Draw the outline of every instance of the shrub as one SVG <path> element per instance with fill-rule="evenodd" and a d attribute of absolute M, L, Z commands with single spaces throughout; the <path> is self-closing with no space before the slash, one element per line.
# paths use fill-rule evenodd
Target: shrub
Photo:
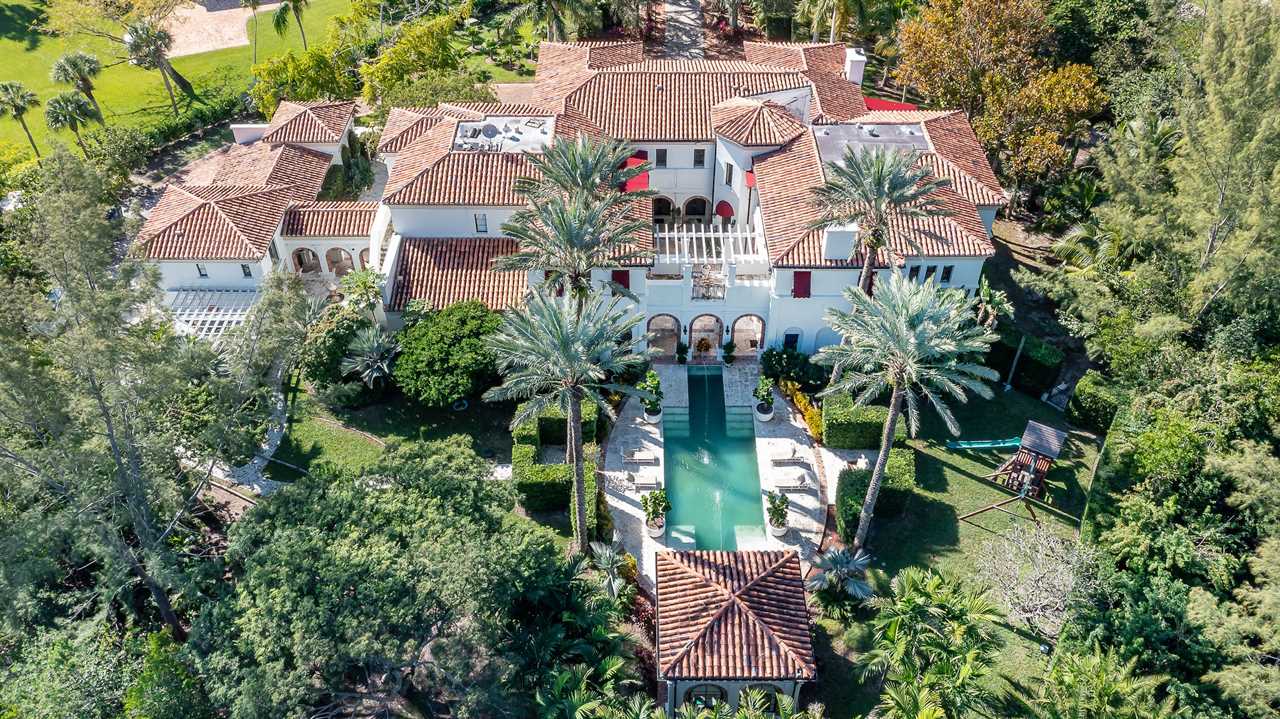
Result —
<path fill-rule="evenodd" d="M 567 443 L 566 430 L 566 418 L 562 410 L 558 407 L 551 407 L 536 419 L 538 439 L 540 444 L 562 445 Z M 582 433 L 584 443 L 594 442 L 596 438 L 596 433 L 598 409 L 594 403 L 586 401 L 582 402 Z"/>
<path fill-rule="evenodd" d="M 584 487 L 588 500 L 585 506 L 586 524 L 587 522 L 586 535 L 590 538 L 595 536 L 598 524 L 600 497 L 596 479 L 596 463 L 589 459 L 584 463 Z M 571 531 L 576 535 L 577 525 L 577 519 L 576 512 L 572 510 L 574 497 L 571 490 L 570 497 L 571 501 L 569 514 L 570 518 Z M 566 477 L 571 488 L 573 488 L 573 469 L 571 465 L 556 465 L 567 469 Z M 596 450 L 594 446 L 584 447 L 584 454 L 589 458 L 595 456 Z"/>
<path fill-rule="evenodd" d="M 124 693 L 124 718 L 129 719 L 198 719 L 214 715 L 196 676 L 179 656 L 180 647 L 165 633 L 153 633 L 147 637 L 147 648 L 140 671 L 133 684 Z"/>
<path fill-rule="evenodd" d="M 774 403 L 773 389 L 775 381 L 767 377 L 761 376 L 753 393 L 753 397 L 759 402 L 771 409 Z"/>
<path fill-rule="evenodd" d="M 761 354 L 761 369 L 763 375 L 776 381 L 789 380 L 800 384 L 806 392 L 816 392 L 825 387 L 830 377 L 830 369 L 810 362 L 810 356 L 795 350 L 770 348 Z"/>
<path fill-rule="evenodd" d="M 479 301 L 468 301 L 452 305 L 441 310 L 427 313 L 400 331 L 399 338 L 402 350 L 394 370 L 394 379 L 406 395 L 430 407 L 445 407 L 460 399 L 480 393 L 497 381 L 496 361 L 487 340 L 501 325 L 501 318 Z"/>
<path fill-rule="evenodd" d="M 725 343 L 722 347 L 723 352 L 722 355 L 723 362 L 727 365 L 732 364 L 735 359 L 736 344 L 731 341 Z"/>
<path fill-rule="evenodd" d="M 679 364 L 685 364 L 687 361 L 687 356 L 689 348 L 688 344 L 678 340 L 676 348 L 676 359 Z"/>
<path fill-rule="evenodd" d="M 349 346 L 358 331 L 369 323 L 367 316 L 350 306 L 334 304 L 326 308 L 320 319 L 309 327 L 300 352 L 299 367 L 304 377 L 317 386 L 341 382 L 344 378 L 341 367 Z"/>
<path fill-rule="evenodd" d="M 819 442 L 823 442 L 823 433 L 822 414 L 820 409 L 814 405 L 810 397 L 805 393 L 797 382 L 789 380 L 782 380 L 778 386 L 780 391 L 796 408 L 801 414 L 811 435 Z"/>
<path fill-rule="evenodd" d="M 1099 434 L 1106 433 L 1112 422 L 1123 400 L 1123 395 L 1108 383 L 1100 373 L 1090 369 L 1079 381 L 1066 409 L 1066 417 L 1071 423 Z"/>
<path fill-rule="evenodd" d="M 837 530 L 841 538 L 847 543 L 851 543 L 855 535 L 862 507 L 871 476 L 871 471 L 847 467 L 840 472 L 838 479 L 835 513 Z"/>
<path fill-rule="evenodd" d="M 543 464 L 538 461 L 539 447 L 535 445 L 517 444 L 512 447 L 512 469 L 513 483 L 524 508 L 530 511 L 566 511 L 571 505 L 573 486 L 573 466 L 569 464 Z M 595 445 L 584 445 L 584 478 L 588 486 L 589 493 L 594 493 L 596 464 L 594 458 L 597 451 Z M 594 529 L 596 512 L 592 501 L 588 506 L 588 525 Z"/>
<path fill-rule="evenodd" d="M 790 501 L 788 496 L 780 492 L 772 492 L 768 494 L 767 505 L 767 513 L 770 524 L 775 527 L 783 527 L 787 526 L 787 518 Z"/>
<path fill-rule="evenodd" d="M 878 449 L 881 442 L 884 424 L 888 416 L 888 408 L 874 405 L 855 407 L 851 396 L 845 393 L 838 393 L 824 397 L 822 405 L 823 441 L 828 447 L 848 449 Z M 895 440 L 906 439 L 906 423 L 900 419 L 895 428 Z"/>
<path fill-rule="evenodd" d="M 656 415 L 661 412 L 663 395 L 660 378 L 656 371 L 650 370 L 645 376 L 643 381 L 635 386 L 640 390 L 648 393 L 652 395 L 652 399 L 648 399 L 643 402 L 646 412 L 651 415 Z"/>
<path fill-rule="evenodd" d="M 915 450 L 909 447 L 893 448 L 889 454 L 874 512 L 875 516 L 885 518 L 897 517 L 905 511 L 915 487 Z M 844 541 L 851 544 L 856 533 L 860 514 L 872 474 L 872 469 L 845 468 L 839 474 L 835 510 L 837 530 Z"/>
<path fill-rule="evenodd" d="M 1037 396 L 1051 389 L 1057 380 L 1064 356 L 1061 350 L 1031 335 L 1027 335 L 1011 384 L 1017 389 Z M 1000 340 L 992 344 L 984 364 L 1000 373 L 1001 377 L 1006 377 L 1023 336 L 1021 333 L 1002 327 L 998 329 Z"/>

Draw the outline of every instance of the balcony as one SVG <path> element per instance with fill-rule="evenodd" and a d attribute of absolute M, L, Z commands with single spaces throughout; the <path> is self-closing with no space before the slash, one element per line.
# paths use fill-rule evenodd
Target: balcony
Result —
<path fill-rule="evenodd" d="M 724 227 L 716 225 L 689 224 L 685 225 L 656 225 L 654 233 L 656 267 L 679 267 L 685 265 L 714 265 L 725 267 L 732 265 L 767 266 L 767 256 L 762 235 L 750 228 Z"/>

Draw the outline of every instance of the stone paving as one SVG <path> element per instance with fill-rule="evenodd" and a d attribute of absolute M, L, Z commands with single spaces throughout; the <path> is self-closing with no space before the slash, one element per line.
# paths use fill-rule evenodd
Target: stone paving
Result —
<path fill-rule="evenodd" d="M 687 366 L 682 364 L 660 363 L 655 363 L 652 368 L 658 373 L 662 387 L 664 407 L 678 407 L 682 408 L 689 407 Z"/>
<path fill-rule="evenodd" d="M 862 450 L 836 449 L 824 446 L 817 449 L 822 454 L 822 461 L 827 475 L 825 484 L 828 495 L 826 499 L 828 504 L 835 504 L 839 472 L 848 464 L 858 464 L 865 458 L 867 468 L 872 467 L 877 460 L 879 452 L 877 449 Z"/>
<path fill-rule="evenodd" d="M 760 370 L 758 362 L 752 361 L 741 361 L 723 367 L 723 381 L 726 407 L 739 406 L 752 406 L 756 404 L 753 393 L 759 380 Z"/>
<path fill-rule="evenodd" d="M 635 398 L 629 398 L 621 411 L 609 437 L 602 473 L 604 477 L 603 488 L 609 507 L 614 526 L 615 536 L 627 552 L 637 558 L 641 582 L 650 590 L 654 589 L 655 566 L 655 552 L 666 549 L 665 540 L 654 540 L 647 535 L 644 514 L 640 501 L 641 491 L 637 491 L 627 475 L 640 473 L 641 481 L 656 481 L 658 487 L 662 485 L 665 460 L 660 428 L 644 421 L 641 403 Z M 654 452 L 658 459 L 656 464 L 638 465 L 624 461 L 623 453 L 626 449 L 638 447 Z"/>
<path fill-rule="evenodd" d="M 702 59 L 704 54 L 703 14 L 701 0 L 667 0 L 664 5 L 665 21 L 664 53 L 671 58 L 694 59 Z"/>
<path fill-rule="evenodd" d="M 790 498 L 788 533 L 779 539 L 767 534 L 767 549 L 794 549 L 799 552 L 802 562 L 802 570 L 807 573 L 810 559 L 819 551 L 826 517 L 826 502 L 821 496 L 821 469 L 815 460 L 815 447 L 802 418 L 775 389 L 774 417 L 768 423 L 755 419 L 756 449 L 762 494 L 780 490 L 778 485 L 799 470 L 807 471 L 806 482 L 799 488 L 787 488 L 783 491 Z M 793 463 L 776 467 L 770 458 L 778 454 L 795 455 Z"/>

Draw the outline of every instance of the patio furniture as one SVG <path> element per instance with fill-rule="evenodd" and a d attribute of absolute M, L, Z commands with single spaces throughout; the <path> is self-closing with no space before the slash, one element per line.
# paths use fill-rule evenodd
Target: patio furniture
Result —
<path fill-rule="evenodd" d="M 657 472 L 642 471 L 638 474 L 629 472 L 628 475 L 633 489 L 640 492 L 658 490 L 661 485 L 660 478 Z"/>
<path fill-rule="evenodd" d="M 784 492 L 792 492 L 805 491 L 813 484 L 811 480 L 811 474 L 808 469 L 801 467 L 794 467 L 779 474 L 775 483 L 779 491 Z"/>
<path fill-rule="evenodd" d="M 657 464 L 658 460 L 657 455 L 651 451 L 637 447 L 633 448 L 624 449 L 623 456 L 625 462 L 637 464 Z"/>
<path fill-rule="evenodd" d="M 769 457 L 771 464 L 775 466 L 783 466 L 807 463 L 804 457 L 798 452 L 797 447 L 794 443 L 789 443 L 784 447 L 779 447 L 771 450 Z"/>

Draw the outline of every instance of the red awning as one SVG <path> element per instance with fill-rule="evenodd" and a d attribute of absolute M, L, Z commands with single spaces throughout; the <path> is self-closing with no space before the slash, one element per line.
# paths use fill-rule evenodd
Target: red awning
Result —
<path fill-rule="evenodd" d="M 720 217 L 728 219 L 733 217 L 735 213 L 731 204 L 726 201 L 722 200 L 717 203 L 715 210 L 715 214 Z"/>
<path fill-rule="evenodd" d="M 648 171 L 639 174 L 624 183 L 623 192 L 631 192 L 649 189 L 649 182 Z M 643 164 L 647 161 L 647 152 L 643 150 L 636 150 L 631 157 L 626 159 L 624 163 L 624 168 L 632 168 L 637 167 Z"/>
<path fill-rule="evenodd" d="M 915 105 L 910 103 L 898 102 L 872 97 L 864 97 L 865 103 L 868 110 L 873 111 L 913 111 L 919 108 Z"/>
<path fill-rule="evenodd" d="M 745 181 L 746 187 L 751 188 L 756 187 L 756 179 L 753 171 L 747 171 L 745 174 Z"/>

